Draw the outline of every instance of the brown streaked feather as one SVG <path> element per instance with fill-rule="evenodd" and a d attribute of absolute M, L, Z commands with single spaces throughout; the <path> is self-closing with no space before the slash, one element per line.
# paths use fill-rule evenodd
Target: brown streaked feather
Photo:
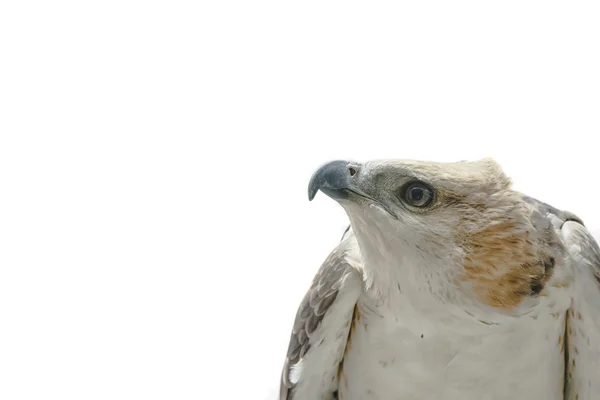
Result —
<path fill-rule="evenodd" d="M 563 238 L 571 256 L 577 255 L 573 258 L 579 262 L 572 264 L 575 276 L 574 285 L 575 294 L 572 298 L 571 306 L 566 315 L 566 326 L 564 339 L 565 355 L 565 399 L 573 399 L 584 398 L 597 398 L 600 391 L 600 350 L 600 335 L 597 329 L 600 325 L 600 318 L 598 314 L 600 309 L 600 248 L 594 238 L 578 219 L 569 219 L 570 223 L 568 229 L 561 228 Z"/>
<path fill-rule="evenodd" d="M 347 355 L 352 345 L 352 336 L 356 328 L 356 323 L 361 320 L 361 315 L 360 310 L 358 304 L 356 304 L 354 310 L 350 324 L 350 328 L 348 332 L 348 336 L 346 341 L 346 345 L 344 349 L 344 357 Z M 343 367 L 344 361 L 343 358 L 339 365 L 337 373 L 337 380 L 343 383 L 346 389 L 348 388 L 348 382 L 346 377 L 344 373 L 344 369 Z"/>

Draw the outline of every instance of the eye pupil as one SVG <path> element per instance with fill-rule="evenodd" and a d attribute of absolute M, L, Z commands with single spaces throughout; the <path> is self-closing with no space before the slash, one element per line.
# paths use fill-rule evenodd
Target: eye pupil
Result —
<path fill-rule="evenodd" d="M 425 194 L 424 195 L 424 190 L 421 188 L 415 187 L 417 188 L 412 188 L 410 191 L 410 196 L 411 200 L 415 202 L 419 202 L 424 198 Z"/>

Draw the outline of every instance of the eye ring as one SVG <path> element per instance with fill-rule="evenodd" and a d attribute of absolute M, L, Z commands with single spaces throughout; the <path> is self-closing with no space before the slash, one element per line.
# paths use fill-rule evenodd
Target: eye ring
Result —
<path fill-rule="evenodd" d="M 434 200 L 435 196 L 434 192 L 432 188 L 426 184 L 420 181 L 415 181 L 407 184 L 402 188 L 401 193 L 401 200 L 407 204 L 412 207 L 419 208 L 424 208 L 430 206 Z"/>

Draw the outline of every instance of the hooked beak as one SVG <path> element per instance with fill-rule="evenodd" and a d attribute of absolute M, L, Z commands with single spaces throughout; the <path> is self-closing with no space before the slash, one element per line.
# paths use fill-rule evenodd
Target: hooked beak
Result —
<path fill-rule="evenodd" d="M 319 189 L 328 196 L 336 200 L 348 198 L 351 191 L 364 197 L 368 197 L 358 188 L 358 175 L 362 166 L 361 164 L 341 160 L 337 160 L 328 163 L 319 168 L 312 176 L 308 188 L 308 199 L 312 201 Z"/>

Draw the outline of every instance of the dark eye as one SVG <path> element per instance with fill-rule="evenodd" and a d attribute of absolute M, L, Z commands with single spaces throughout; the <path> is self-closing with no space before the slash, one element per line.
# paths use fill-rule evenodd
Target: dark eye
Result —
<path fill-rule="evenodd" d="M 409 183 L 403 191 L 403 198 L 405 202 L 412 206 L 421 208 L 426 207 L 430 205 L 434 198 L 434 194 L 432 189 L 424 183 L 420 182 L 412 182 L 414 183 Z"/>

